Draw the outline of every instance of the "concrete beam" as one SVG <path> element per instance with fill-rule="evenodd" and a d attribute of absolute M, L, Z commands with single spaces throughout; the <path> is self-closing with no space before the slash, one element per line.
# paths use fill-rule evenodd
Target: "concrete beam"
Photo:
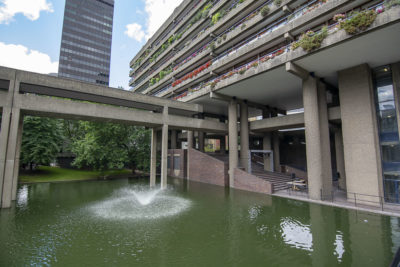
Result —
<path fill-rule="evenodd" d="M 123 123 L 135 125 L 140 125 L 150 127 L 158 127 L 163 125 L 163 115 L 159 113 L 155 113 L 147 111 L 105 105 L 92 103 L 88 103 L 47 97 L 34 95 L 26 95 L 20 94 L 15 96 L 14 106 L 21 108 L 24 114 L 42 116 L 53 117 L 67 119 L 77 119 L 110 122 Z M 201 130 L 213 132 L 227 132 L 227 125 L 219 122 L 197 119 L 175 115 L 168 115 L 166 118 L 166 123 L 177 129 L 196 130 Z"/>
<path fill-rule="evenodd" d="M 121 101 L 128 101 L 132 102 L 132 107 L 143 108 L 150 110 L 159 107 L 168 106 L 169 108 L 197 113 L 203 111 L 203 107 L 200 105 L 187 103 L 151 96 L 131 92 L 119 89 L 103 86 L 82 82 L 70 79 L 61 78 L 18 70 L 0 67 L 0 79 L 15 79 L 15 78 L 21 82 L 21 92 L 25 92 L 41 94 L 51 96 L 56 96 L 96 102 L 106 99 L 117 99 Z"/>
<path fill-rule="evenodd" d="M 309 75 L 309 72 L 301 67 L 292 62 L 288 62 L 285 64 L 286 70 L 286 71 L 304 80 L 305 79 L 307 79 Z"/>
<path fill-rule="evenodd" d="M 273 131 L 281 129 L 286 129 L 290 128 L 303 127 L 304 125 L 304 113 L 299 113 L 295 114 L 289 115 L 269 118 L 250 122 L 250 131 Z M 341 118 L 340 107 L 333 107 L 328 109 L 328 117 L 330 121 L 339 121 Z"/>

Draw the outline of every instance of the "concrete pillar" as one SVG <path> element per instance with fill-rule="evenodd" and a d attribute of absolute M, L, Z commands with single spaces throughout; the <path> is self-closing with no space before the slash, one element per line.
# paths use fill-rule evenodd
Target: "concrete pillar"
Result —
<path fill-rule="evenodd" d="M 396 106 L 396 112 L 397 120 L 398 132 L 400 133 L 400 62 L 391 65 L 392 74 L 393 84 L 393 89 Z M 400 138 L 400 134 L 399 135 Z"/>
<path fill-rule="evenodd" d="M 224 134 L 224 136 L 220 138 L 220 152 L 221 154 L 225 154 L 226 148 L 226 137 Z"/>
<path fill-rule="evenodd" d="M 250 171 L 249 170 L 249 133 L 248 112 L 248 107 L 247 103 L 241 101 L 240 106 L 240 148 L 241 146 L 240 152 L 240 156 L 241 166 L 244 167 L 246 172 Z"/>
<path fill-rule="evenodd" d="M 162 127 L 162 131 L 161 150 L 161 188 L 163 189 L 167 187 L 167 178 L 168 170 L 167 172 L 168 150 L 168 125 L 166 122 L 166 118 L 168 114 L 168 107 L 164 107 L 163 113 L 164 117 L 164 123 Z"/>
<path fill-rule="evenodd" d="M 151 153 L 150 172 L 150 186 L 153 187 L 154 187 L 156 183 L 156 179 L 157 153 L 157 132 L 155 128 L 152 128 L 151 143 Z"/>
<path fill-rule="evenodd" d="M 307 79 L 303 80 L 303 93 L 304 115 L 305 127 L 306 147 L 307 165 L 309 192 L 309 198 L 317 200 L 324 199 L 331 195 L 332 185 L 332 176 L 331 159 L 330 146 L 329 129 L 325 87 L 315 78 L 309 76 Z"/>
<path fill-rule="evenodd" d="M 18 133 L 23 130 L 20 127 L 20 109 L 13 108 L 11 114 L 11 120 L 7 145 L 7 149 L 6 156 L 4 171 L 3 189 L 2 198 L 2 202 L 1 204 L 2 208 L 7 208 L 11 207 L 11 203 L 13 196 L 13 189 L 14 173 L 16 161 L 16 152 L 21 150 L 17 148 L 18 144 L 18 136 L 22 133 Z"/>
<path fill-rule="evenodd" d="M 264 134 L 263 139 L 263 150 L 271 150 L 271 134 L 272 133 L 268 132 Z M 268 171 L 272 171 L 271 161 L 270 158 L 273 155 L 268 154 L 264 154 L 263 158 L 264 166 L 264 170 Z"/>
<path fill-rule="evenodd" d="M 339 177 L 339 188 L 344 189 L 346 189 L 346 178 L 344 160 L 344 159 L 343 138 L 341 129 L 337 129 L 335 132 L 335 141 L 336 167 Z"/>
<path fill-rule="evenodd" d="M 11 119 L 11 108 L 8 108 L 4 107 L 2 113 L 1 127 L 0 134 L 0 203 L 1 203 L 3 192 L 3 188 L 4 176 L 6 161 L 7 148 L 9 131 Z"/>
<path fill-rule="evenodd" d="M 204 148 L 205 144 L 204 140 L 205 142 L 204 132 L 199 131 L 198 133 L 198 137 L 199 151 L 203 152 L 205 151 Z"/>
<path fill-rule="evenodd" d="M 370 68 L 366 63 L 358 66 L 343 70 L 338 72 L 339 84 L 339 94 L 341 109 L 341 114 L 344 154 L 346 177 L 346 188 L 348 192 L 356 193 L 375 196 L 383 196 L 382 184 L 383 184 L 380 150 L 379 145 L 377 122 L 374 95 L 373 86 Z M 357 202 L 362 200 L 371 201 L 377 201 L 376 197 L 370 198 L 360 196 L 360 200 L 357 196 Z M 355 198 L 349 195 L 350 198 Z"/>
<path fill-rule="evenodd" d="M 238 138 L 237 115 L 237 101 L 235 100 L 231 100 L 228 107 L 228 120 L 229 142 L 229 185 L 230 187 L 234 187 L 234 169 L 238 167 Z"/>
<path fill-rule="evenodd" d="M 17 138 L 16 151 L 15 156 L 14 171 L 13 175 L 12 194 L 12 201 L 16 200 L 17 193 L 18 181 L 20 166 L 20 158 L 22 141 L 23 127 L 23 116 L 20 116 L 18 129 Z"/>
<path fill-rule="evenodd" d="M 193 148 L 194 142 L 194 132 L 192 131 L 187 131 L 187 145 L 188 149 L 191 148 Z"/>
<path fill-rule="evenodd" d="M 176 149 L 177 147 L 177 131 L 175 130 L 171 130 L 171 149 Z"/>
<path fill-rule="evenodd" d="M 280 148 L 279 131 L 278 133 L 277 131 L 272 133 L 273 149 L 274 172 L 281 172 L 280 159 Z"/>

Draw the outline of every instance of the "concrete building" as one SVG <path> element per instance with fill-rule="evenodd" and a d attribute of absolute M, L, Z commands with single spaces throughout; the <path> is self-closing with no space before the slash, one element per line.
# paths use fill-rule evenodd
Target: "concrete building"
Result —
<path fill-rule="evenodd" d="M 59 77 L 64 77 L 109 86 L 110 65 L 113 21 L 114 0 L 66 0 L 62 36 L 59 65 Z"/>
<path fill-rule="evenodd" d="M 194 132 L 170 133 L 188 144 L 188 179 L 212 183 L 249 190 L 272 193 L 288 186 L 288 173 L 308 180 L 308 198 L 318 200 L 329 199 L 338 187 L 346 192 L 348 197 L 366 204 L 399 203 L 400 159 L 399 132 L 400 48 L 400 8 L 394 1 L 338 0 L 309 1 L 297 0 L 219 0 L 213 1 L 185 0 L 150 39 L 130 62 L 130 86 L 134 92 L 191 103 L 201 104 L 205 110 L 195 117 L 213 121 L 228 122 L 229 131 L 227 140 L 228 154 L 204 154 L 204 139 L 218 139 L 225 144 L 226 136 L 212 132 Z M 356 24 L 364 17 L 365 25 Z M 171 140 L 171 148 L 175 149 L 175 141 Z"/>

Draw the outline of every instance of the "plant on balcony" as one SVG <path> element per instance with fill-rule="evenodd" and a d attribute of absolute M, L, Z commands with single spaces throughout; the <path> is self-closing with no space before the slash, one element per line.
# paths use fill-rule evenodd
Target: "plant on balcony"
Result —
<path fill-rule="evenodd" d="M 191 79 L 196 76 L 201 72 L 206 69 L 210 67 L 212 62 L 210 61 L 207 62 L 207 63 L 203 65 L 191 72 L 187 74 L 183 77 L 182 78 L 177 80 L 172 83 L 173 88 L 174 87 L 178 85 L 184 81 Z"/>
<path fill-rule="evenodd" d="M 319 48 L 321 46 L 322 42 L 328 35 L 328 29 L 325 25 L 319 33 L 314 33 L 316 32 L 310 30 L 303 34 L 298 41 L 293 43 L 291 47 L 293 51 L 299 47 L 302 47 L 304 51 L 309 52 Z"/>
<path fill-rule="evenodd" d="M 260 10 L 262 16 L 265 17 L 269 14 L 270 10 L 269 6 L 265 5 L 267 6 L 264 6 L 261 10 L 261 12 Z"/>
<path fill-rule="evenodd" d="M 283 0 L 274 0 L 274 4 L 278 7 L 281 5 L 282 1 Z"/>
<path fill-rule="evenodd" d="M 385 1 L 384 2 L 384 7 L 387 9 L 389 9 L 395 6 L 399 6 L 400 4 L 400 0 L 387 0 Z"/>
<path fill-rule="evenodd" d="M 218 12 L 212 16 L 212 23 L 210 24 L 215 25 L 222 17 L 221 12 Z"/>
<path fill-rule="evenodd" d="M 377 14 L 374 10 L 369 10 L 365 11 L 359 12 L 354 12 L 352 13 L 350 18 L 344 21 L 340 22 L 340 28 L 345 30 L 348 34 L 352 35 L 356 34 L 365 30 L 375 21 Z"/>
<path fill-rule="evenodd" d="M 225 41 L 227 38 L 227 34 L 223 34 L 222 37 L 223 40 Z"/>
<path fill-rule="evenodd" d="M 338 22 L 343 21 L 346 17 L 346 15 L 344 14 L 336 14 L 333 18 L 334 21 Z"/>
<path fill-rule="evenodd" d="M 243 67 L 237 72 L 241 75 L 245 74 L 245 73 L 247 70 L 247 68 L 245 67 Z"/>
<path fill-rule="evenodd" d="M 244 30 L 246 28 L 246 24 L 244 22 L 241 26 L 241 30 Z"/>

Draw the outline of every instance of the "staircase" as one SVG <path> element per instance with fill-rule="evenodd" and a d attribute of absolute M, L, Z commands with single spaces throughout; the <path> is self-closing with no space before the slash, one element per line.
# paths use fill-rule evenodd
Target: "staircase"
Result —
<path fill-rule="evenodd" d="M 265 180 L 273 184 L 273 186 L 274 192 L 282 190 L 287 190 L 285 189 L 292 187 L 286 182 L 291 182 L 292 180 L 291 176 L 282 173 L 265 171 L 263 165 L 260 164 L 255 162 L 252 162 L 252 175 Z M 228 155 L 214 154 L 209 154 L 212 156 L 218 159 L 227 163 L 228 163 L 229 159 Z"/>

